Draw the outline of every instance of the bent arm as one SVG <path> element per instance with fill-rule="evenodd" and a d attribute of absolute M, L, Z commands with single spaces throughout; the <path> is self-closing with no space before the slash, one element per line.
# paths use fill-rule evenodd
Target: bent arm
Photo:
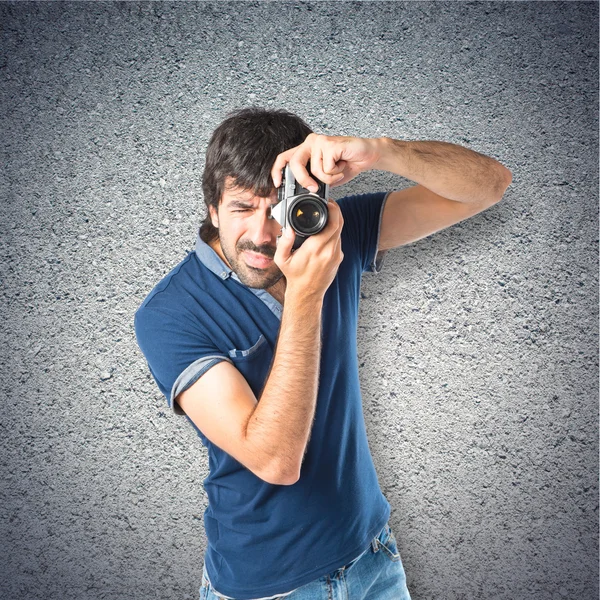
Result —
<path fill-rule="evenodd" d="M 310 437 L 317 401 L 321 347 L 321 317 L 323 297 L 301 296 L 292 292 L 286 292 L 279 335 L 272 365 L 259 401 L 249 419 L 245 429 L 246 442 L 255 452 L 263 454 L 265 464 L 273 465 L 275 478 L 289 485 L 299 479 L 302 462 Z"/>

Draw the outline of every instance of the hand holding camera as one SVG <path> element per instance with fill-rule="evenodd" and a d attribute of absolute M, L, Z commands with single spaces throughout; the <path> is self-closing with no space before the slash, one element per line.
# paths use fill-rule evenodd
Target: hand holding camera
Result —
<path fill-rule="evenodd" d="M 343 259 L 343 254 L 341 246 L 341 233 L 343 225 L 343 218 L 340 208 L 335 202 L 330 200 L 326 205 L 328 213 L 328 217 L 325 227 L 318 233 L 312 235 L 304 240 L 302 247 L 292 252 L 296 237 L 295 231 L 290 227 L 286 228 L 283 236 L 279 239 L 274 260 L 286 278 L 286 293 L 298 293 L 303 297 L 312 296 L 321 300 L 334 278 Z"/>
<path fill-rule="evenodd" d="M 296 180 L 289 164 L 281 172 L 282 179 L 278 191 L 278 203 L 272 207 L 269 218 L 277 220 L 284 230 L 291 228 L 295 233 L 295 238 L 292 250 L 299 248 L 307 237 L 319 233 L 326 225 L 328 217 L 327 202 L 330 186 L 318 180 L 318 187 L 316 192 L 312 192 L 300 185 Z M 310 169 L 307 165 L 308 173 Z"/>
<path fill-rule="evenodd" d="M 360 173 L 367 170 L 385 168 L 381 161 L 385 158 L 388 138 L 365 138 L 342 136 L 329 136 L 312 133 L 306 137 L 303 143 L 279 154 L 274 162 L 271 173 L 275 187 L 279 187 L 281 179 L 280 174 L 284 166 L 289 163 L 301 184 L 312 191 L 317 192 L 315 182 L 319 180 L 333 187 L 346 184 Z M 312 165 L 312 178 L 305 167 L 309 160 Z"/>
<path fill-rule="evenodd" d="M 292 249 L 297 249 L 307 237 L 316 234 L 324 228 L 327 221 L 327 200 L 329 193 L 329 185 L 333 187 L 349 181 L 361 172 L 375 167 L 382 157 L 383 142 L 384 138 L 373 139 L 342 136 L 328 136 L 310 133 L 302 144 L 281 153 L 276 158 L 271 170 L 273 182 L 278 191 L 278 204 L 272 208 L 271 215 L 285 228 L 291 226 L 297 235 Z"/>
<path fill-rule="evenodd" d="M 327 202 L 329 188 L 349 181 L 361 172 L 375 167 L 381 157 L 382 139 L 371 139 L 337 136 L 327 136 L 310 133 L 303 143 L 278 155 L 273 165 L 271 173 L 275 187 L 278 188 L 278 203 L 272 207 L 270 217 L 276 219 L 288 234 L 278 239 L 278 245 L 274 260 L 286 277 L 287 282 L 286 293 L 290 288 L 304 295 L 311 293 L 323 296 L 336 274 L 343 257 L 341 246 L 341 234 L 343 219 L 338 205 L 331 201 Z M 292 168 L 305 187 L 298 182 Z M 309 163 L 314 165 L 312 174 Z"/>

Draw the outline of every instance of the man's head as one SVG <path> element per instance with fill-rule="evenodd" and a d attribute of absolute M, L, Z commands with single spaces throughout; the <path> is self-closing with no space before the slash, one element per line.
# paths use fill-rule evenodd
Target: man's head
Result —
<path fill-rule="evenodd" d="M 265 262 L 255 261 L 249 252 L 255 252 L 272 259 L 276 249 L 276 238 L 281 229 L 277 221 L 268 218 L 270 205 L 276 203 L 277 195 L 271 177 L 270 172 L 277 155 L 292 147 L 300 145 L 312 131 L 306 123 L 294 114 L 281 110 L 269 110 L 253 107 L 233 111 L 215 130 L 208 144 L 202 184 L 207 215 L 200 228 L 200 238 L 207 243 L 219 241 L 222 252 L 230 266 L 246 286 L 257 288 L 269 288 L 281 278 L 282 273 L 273 261 Z"/>

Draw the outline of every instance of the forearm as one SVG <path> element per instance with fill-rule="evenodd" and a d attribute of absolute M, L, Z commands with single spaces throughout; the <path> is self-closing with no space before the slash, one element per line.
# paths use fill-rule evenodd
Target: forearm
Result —
<path fill-rule="evenodd" d="M 499 162 L 492 158 L 459 145 L 438 141 L 402 141 L 383 137 L 376 139 L 380 149 L 380 158 L 372 168 L 391 172 L 422 185 L 437 194 L 451 200 L 469 203 L 480 203 L 486 200 L 499 200 L 512 180 L 511 172 Z"/>
<path fill-rule="evenodd" d="M 264 456 L 264 464 L 271 465 L 271 475 L 286 481 L 295 481 L 298 477 L 302 461 L 310 436 L 316 406 L 321 348 L 321 321 L 322 299 L 302 298 L 298 295 L 286 294 L 279 335 L 271 369 L 258 403 L 248 422 L 246 433 L 246 441 Z"/>

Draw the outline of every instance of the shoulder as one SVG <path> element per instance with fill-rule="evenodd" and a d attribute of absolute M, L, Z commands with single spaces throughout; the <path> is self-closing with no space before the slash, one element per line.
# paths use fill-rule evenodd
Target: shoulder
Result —
<path fill-rule="evenodd" d="M 180 297 L 180 292 L 182 288 L 187 288 L 186 283 L 191 280 L 198 281 L 199 261 L 194 260 L 194 252 L 192 251 L 156 284 L 143 300 L 137 311 L 151 307 L 157 308 L 163 306 L 169 306 L 173 301 L 174 297 Z"/>
<path fill-rule="evenodd" d="M 156 329 L 189 327 L 190 315 L 196 312 L 196 308 L 208 285 L 205 274 L 200 261 L 195 259 L 194 252 L 191 252 L 156 284 L 143 300 L 135 312 L 134 317 L 134 328 L 136 333 L 146 331 L 155 331 Z"/>

